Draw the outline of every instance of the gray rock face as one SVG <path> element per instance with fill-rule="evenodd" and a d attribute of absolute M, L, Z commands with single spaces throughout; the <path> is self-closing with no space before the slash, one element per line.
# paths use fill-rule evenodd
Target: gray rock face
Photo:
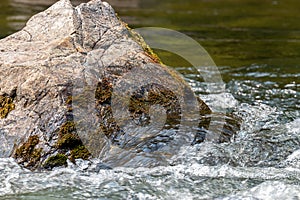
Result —
<path fill-rule="evenodd" d="M 87 159 L 91 157 L 98 157 L 111 166 L 151 166 L 161 164 L 166 164 L 166 159 L 176 152 L 178 144 L 191 144 L 195 139 L 195 134 L 189 134 L 188 129 L 182 129 L 183 134 L 179 134 L 179 125 L 183 123 L 181 118 L 189 113 L 189 106 L 198 106 L 201 115 L 210 113 L 210 109 L 199 99 L 199 105 L 195 105 L 195 97 L 190 89 L 178 75 L 159 63 L 157 57 L 144 49 L 145 45 L 140 37 L 128 29 L 126 25 L 117 18 L 114 11 L 110 5 L 99 0 L 94 0 L 74 8 L 68 0 L 61 0 L 45 11 L 33 16 L 22 30 L 1 40 L 0 47 L 0 157 L 12 156 L 22 165 L 31 169 L 42 167 L 49 168 L 56 166 L 66 165 L 67 158 L 74 162 L 77 158 Z M 186 127 L 191 127 L 188 121 Z"/>

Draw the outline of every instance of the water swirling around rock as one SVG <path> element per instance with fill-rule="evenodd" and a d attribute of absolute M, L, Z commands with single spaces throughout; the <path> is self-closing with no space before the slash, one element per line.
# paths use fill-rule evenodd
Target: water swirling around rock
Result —
<path fill-rule="evenodd" d="M 119 167 L 108 171 L 98 160 L 89 161 L 81 161 L 77 166 L 70 164 L 68 168 L 56 169 L 51 172 L 32 173 L 19 167 L 12 159 L 0 159 L 1 196 L 10 199 L 16 198 L 21 199 L 42 199 L 46 196 L 54 198 L 67 199 L 78 199 L 87 198 L 94 199 L 101 198 L 166 199 L 170 198 L 201 199 L 213 198 L 224 199 L 243 199 L 247 198 L 268 199 L 280 198 L 291 199 L 297 197 L 300 191 L 299 182 L 300 153 L 298 149 L 300 141 L 299 134 L 300 113 L 293 108 L 299 100 L 299 84 L 285 84 L 286 90 L 269 89 L 269 81 L 255 81 L 249 80 L 233 80 L 227 83 L 227 91 L 239 91 L 234 93 L 236 99 L 242 99 L 248 96 L 247 103 L 236 102 L 232 109 L 246 121 L 242 126 L 242 131 L 237 135 L 232 143 L 215 144 L 207 142 L 190 147 L 183 147 L 178 155 L 169 160 L 170 166 L 136 169 Z M 198 91 L 202 98 L 213 104 L 219 97 L 229 101 L 231 97 L 226 93 L 218 95 L 207 95 L 204 91 Z M 221 72 L 236 77 L 242 76 L 245 70 L 251 70 L 257 66 L 240 68 L 233 73 L 229 68 L 224 67 Z M 205 84 L 196 80 L 191 74 L 186 74 L 186 80 L 193 85 L 193 90 L 198 90 L 199 86 Z M 259 88 L 266 95 L 257 100 L 250 91 L 254 91 Z M 276 107 L 268 105 L 277 102 L 276 98 L 271 97 L 281 96 L 282 106 Z M 297 77 L 297 74 L 290 74 L 289 76 Z M 287 104 L 287 102 L 294 102 L 294 104 Z M 259 76 L 264 74 L 255 73 Z"/>
<path fill-rule="evenodd" d="M 201 82 L 193 71 L 185 67 L 176 69 L 186 75 L 186 80 L 199 95 L 209 104 L 213 104 L 221 98 L 230 105 L 233 112 L 242 117 L 244 121 L 241 132 L 237 135 L 232 143 L 217 144 L 205 143 L 181 149 L 181 152 L 170 160 L 170 166 L 150 168 L 116 168 L 112 170 L 108 170 L 95 159 L 91 162 L 81 161 L 75 167 L 71 162 L 68 168 L 55 169 L 51 172 L 41 172 L 33 173 L 18 166 L 13 159 L 0 158 L 0 191 L 1 199 L 97 199 L 101 198 L 120 199 L 211 199 L 298 199 L 300 194 L 299 181 L 300 153 L 299 148 L 299 125 L 300 121 L 299 104 L 300 99 L 299 68 L 285 66 L 298 54 L 292 50 L 297 48 L 297 31 L 294 27 L 299 24 L 296 17 L 293 23 L 285 23 L 290 13 L 298 12 L 298 6 L 291 5 L 295 11 L 286 4 L 286 9 L 280 10 L 284 17 L 270 14 L 276 19 L 276 24 L 284 26 L 278 29 L 250 28 L 224 28 L 225 26 L 213 24 L 218 17 L 222 16 L 222 21 L 238 26 L 247 22 L 253 25 L 257 12 L 277 12 L 276 5 L 280 1 L 274 1 L 265 9 L 258 9 L 249 4 L 250 8 L 241 4 L 238 8 L 243 14 L 236 12 L 238 20 L 223 20 L 228 18 L 233 19 L 232 13 L 228 14 L 230 5 L 226 6 L 222 4 L 214 5 L 215 10 L 207 9 L 202 16 L 194 10 L 200 8 L 193 4 L 194 8 L 181 18 L 173 18 L 188 30 L 191 24 L 185 22 L 192 16 L 211 20 L 212 26 L 196 26 L 192 28 L 191 34 L 205 41 L 219 54 L 228 53 L 224 62 L 231 63 L 235 66 L 247 63 L 245 67 L 219 67 L 226 81 L 226 93 L 215 95 L 207 95 L 206 84 Z M 129 15 L 130 22 L 138 24 L 142 22 L 153 23 L 169 23 L 170 19 L 165 18 L 158 14 L 156 16 L 160 21 L 141 14 L 141 18 Z M 260 58 L 266 58 L 277 65 L 247 65 L 251 63 L 261 63 Z M 287 34 L 291 37 L 289 41 L 281 40 L 281 34 Z M 272 17 L 265 17 L 264 20 L 272 21 Z M 255 49 L 256 55 L 247 51 Z M 242 60 L 236 61 L 237 56 L 242 56 Z M 259 1 L 259 5 L 271 3 Z M 257 25 L 261 24 L 262 19 L 259 17 Z M 176 1 L 182 3 L 187 7 L 186 1 Z M 202 9 L 203 3 L 212 1 L 200 1 Z M 262 40 L 266 37 L 274 42 Z M 225 7 L 224 14 L 219 7 Z M 233 101 L 231 94 L 239 101 Z M 172 5 L 169 1 L 165 1 L 168 6 Z M 157 10 L 149 9 L 152 14 Z M 132 13 L 126 10 L 122 13 Z M 207 39 L 207 34 L 213 37 Z M 162 10 L 168 10 L 163 6 Z"/>

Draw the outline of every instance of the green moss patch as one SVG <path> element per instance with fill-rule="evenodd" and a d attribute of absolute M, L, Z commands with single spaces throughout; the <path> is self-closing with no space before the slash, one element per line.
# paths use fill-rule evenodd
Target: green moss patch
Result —
<path fill-rule="evenodd" d="M 76 130 L 75 123 L 70 121 L 69 121 L 65 123 L 61 126 L 60 130 L 59 135 L 62 136 L 66 134 L 75 132 Z"/>
<path fill-rule="evenodd" d="M 75 124 L 74 122 L 70 122 L 68 121 L 61 126 L 59 133 L 59 139 L 57 142 L 57 148 L 62 149 L 71 149 L 76 147 L 83 144 L 79 137 L 75 132 L 76 131 Z"/>
<path fill-rule="evenodd" d="M 32 136 L 30 136 L 26 142 L 15 151 L 15 155 L 14 156 L 18 161 L 18 163 L 26 165 L 24 166 L 26 167 L 32 167 L 36 166 L 39 161 L 40 161 L 42 149 L 36 149 L 36 146 L 39 142 L 39 137 L 36 135 Z"/>
<path fill-rule="evenodd" d="M 73 104 L 72 103 L 72 96 L 68 96 L 66 100 L 66 104 L 69 105 Z"/>
<path fill-rule="evenodd" d="M 84 159 L 88 159 L 91 155 L 89 151 L 87 150 L 85 146 L 81 145 L 82 146 L 79 146 L 75 148 L 71 151 L 71 161 L 75 161 L 75 159 L 80 159 L 78 158 Z"/>
<path fill-rule="evenodd" d="M 66 100 L 66 104 L 68 112 L 72 112 L 73 111 L 72 104 L 73 100 L 72 96 L 68 96 Z"/>
<path fill-rule="evenodd" d="M 140 89 L 133 93 L 131 97 L 129 106 L 129 110 L 131 114 L 134 119 L 141 119 L 141 116 L 145 116 L 145 120 L 139 120 L 140 125 L 145 125 L 149 124 L 151 120 L 149 111 L 152 105 L 159 105 L 165 108 L 167 116 L 166 123 L 167 126 L 164 128 L 168 128 L 168 129 L 176 127 L 180 123 L 181 115 L 181 110 L 180 103 L 175 94 L 170 90 L 160 85 L 156 84 L 150 84 L 144 86 Z"/>
<path fill-rule="evenodd" d="M 0 95 L 0 118 L 6 118 L 9 113 L 10 112 L 15 109 L 15 103 L 14 105 L 13 100 L 12 98 Z"/>
<path fill-rule="evenodd" d="M 61 152 L 66 153 L 69 151 L 71 152 L 70 159 L 73 162 L 75 162 L 75 159 L 80 159 L 78 158 L 87 159 L 89 158 L 91 154 L 90 153 L 83 144 L 81 140 L 77 134 L 76 131 L 75 123 L 71 121 L 68 121 L 62 125 L 59 132 L 59 138 L 56 144 L 56 148 Z"/>
<path fill-rule="evenodd" d="M 127 24 L 125 24 L 127 28 L 128 29 L 130 34 L 134 41 L 135 41 L 142 47 L 145 52 L 154 62 L 159 64 L 163 64 L 161 60 L 158 56 L 158 55 L 154 53 L 154 52 L 150 47 L 145 41 L 141 35 L 135 31 L 133 29 L 129 28 Z"/>
<path fill-rule="evenodd" d="M 49 157 L 45 162 L 43 166 L 44 168 L 51 169 L 55 167 L 62 166 L 67 166 L 67 156 L 63 154 L 57 154 L 57 155 Z"/>
<path fill-rule="evenodd" d="M 96 89 L 95 94 L 95 98 L 97 99 L 98 103 L 103 104 L 110 104 L 111 102 L 111 98 L 113 90 L 113 88 L 112 84 L 109 80 L 108 78 L 103 78 L 102 82 L 99 82 Z"/>
<path fill-rule="evenodd" d="M 78 135 L 72 133 L 68 133 L 62 136 L 61 137 L 58 141 L 57 143 L 57 147 L 60 149 L 71 149 L 79 145 L 82 145 L 82 142 L 78 136 Z"/>

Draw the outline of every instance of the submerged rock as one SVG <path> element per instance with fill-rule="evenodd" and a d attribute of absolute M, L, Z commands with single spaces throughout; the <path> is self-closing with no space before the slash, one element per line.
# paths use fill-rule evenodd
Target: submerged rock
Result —
<path fill-rule="evenodd" d="M 200 134 L 209 124 L 209 118 L 203 115 L 212 113 L 207 105 L 202 101 L 194 96 L 192 91 L 180 76 L 163 65 L 147 46 L 139 35 L 130 30 L 116 15 L 109 3 L 94 0 L 74 8 L 68 0 L 61 0 L 45 11 L 33 16 L 22 30 L 5 38 L 0 41 L 0 136 L 1 140 L 0 149 L 0 157 L 13 157 L 22 165 L 33 170 L 40 167 L 49 168 L 66 165 L 68 159 L 74 162 L 78 159 L 87 159 L 91 157 L 98 157 L 110 166 L 149 166 L 162 165 L 167 163 L 166 159 L 176 153 L 181 145 L 190 145 L 204 140 L 205 136 Z M 196 113 L 190 112 L 193 107 L 198 109 Z M 224 137 L 229 140 L 231 134 Z M 201 114 L 203 120 L 199 123 Z M 195 134 L 191 129 L 197 129 Z"/>

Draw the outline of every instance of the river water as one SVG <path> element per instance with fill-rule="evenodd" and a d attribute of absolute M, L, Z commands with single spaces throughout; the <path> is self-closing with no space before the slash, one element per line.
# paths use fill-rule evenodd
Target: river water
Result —
<path fill-rule="evenodd" d="M 183 75 L 196 93 L 212 106 L 218 106 L 218 100 L 223 100 L 232 111 L 243 119 L 242 128 L 230 143 L 216 144 L 205 142 L 199 145 L 182 147 L 179 153 L 169 160 L 170 166 L 147 168 L 130 168 L 120 167 L 112 169 L 105 169 L 99 165 L 97 160 L 79 162 L 77 166 L 70 163 L 68 167 L 45 172 L 32 172 L 21 168 L 10 158 L 0 158 L 0 199 L 7 199 L 300 199 L 300 40 L 300 1 L 294 0 L 277 1 L 273 0 L 246 0 L 242 2 L 238 0 L 225 1 L 221 0 L 187 0 L 183 1 L 175 0 L 130 0 L 120 1 L 110 0 L 120 17 L 132 27 L 152 26 L 169 28 L 183 32 L 199 42 L 210 54 L 216 63 L 226 85 L 226 92 L 219 94 L 210 94 L 205 90 L 206 86 L 185 60 L 168 52 L 157 51 L 164 62 L 172 66 Z M 0 38 L 22 28 L 29 16 L 46 8 L 50 1 L 1 0 L 0 5 Z"/>

